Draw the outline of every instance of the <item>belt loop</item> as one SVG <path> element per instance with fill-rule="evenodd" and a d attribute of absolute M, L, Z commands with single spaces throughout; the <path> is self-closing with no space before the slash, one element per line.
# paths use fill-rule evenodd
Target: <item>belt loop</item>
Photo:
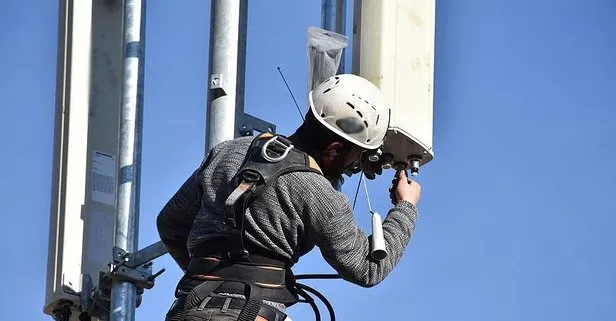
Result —
<path fill-rule="evenodd" d="M 231 300 L 231 299 L 232 298 L 229 297 L 225 298 L 225 301 L 221 309 L 221 312 L 226 313 L 230 304 Z"/>
<path fill-rule="evenodd" d="M 201 311 L 205 308 L 207 304 L 212 298 L 213 297 L 208 296 L 199 306 L 197 309 L 197 311 Z"/>

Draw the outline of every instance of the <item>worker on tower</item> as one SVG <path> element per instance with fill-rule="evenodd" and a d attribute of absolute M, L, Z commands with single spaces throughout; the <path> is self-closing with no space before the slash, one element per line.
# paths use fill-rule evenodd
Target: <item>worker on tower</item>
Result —
<path fill-rule="evenodd" d="M 375 174 L 367 157 L 382 145 L 389 123 L 390 111 L 380 90 L 367 80 L 353 74 L 332 76 L 309 93 L 310 110 L 301 126 L 290 136 L 263 134 L 256 137 L 243 137 L 223 142 L 212 148 L 205 159 L 163 208 L 156 220 L 159 234 L 169 253 L 185 273 L 176 288 L 176 299 L 165 320 L 202 320 L 281 321 L 286 318 L 285 308 L 297 302 L 298 298 L 293 286 L 294 280 L 290 267 L 317 245 L 325 259 L 343 279 L 363 287 L 371 287 L 381 282 L 398 263 L 414 231 L 417 218 L 417 204 L 420 198 L 420 184 L 407 179 L 405 171 L 400 171 L 390 194 L 395 205 L 389 212 L 382 225 L 388 255 L 380 261 L 370 256 L 370 238 L 357 225 L 348 198 L 335 187 L 346 170 L 358 164 L 373 178 Z"/>

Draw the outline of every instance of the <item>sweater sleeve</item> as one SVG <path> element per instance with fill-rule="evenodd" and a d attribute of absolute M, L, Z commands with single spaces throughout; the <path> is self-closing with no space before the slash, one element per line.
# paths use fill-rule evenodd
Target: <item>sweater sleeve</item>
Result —
<path fill-rule="evenodd" d="M 204 169 L 210 161 L 214 152 L 211 152 L 208 156 L 201 164 L 183 184 L 170 200 L 165 205 L 157 217 L 157 227 L 159 235 L 162 241 L 169 253 L 180 267 L 184 270 L 187 268 L 190 259 L 187 244 L 188 238 L 195 218 L 199 209 L 203 192 L 201 184 L 201 177 Z"/>
<path fill-rule="evenodd" d="M 405 201 L 401 201 L 389 211 L 387 216 L 383 223 L 383 232 L 388 256 L 381 261 L 373 260 L 370 256 L 370 238 L 359 227 L 353 215 L 352 209 L 347 197 L 343 194 L 333 189 L 327 180 L 320 176 L 312 175 L 311 180 L 298 189 L 307 203 L 304 209 L 305 214 L 308 219 L 309 229 L 325 260 L 346 280 L 364 287 L 371 287 L 381 282 L 390 273 L 400 260 L 407 246 L 414 231 L 417 218 L 417 210 L 413 204 Z"/>

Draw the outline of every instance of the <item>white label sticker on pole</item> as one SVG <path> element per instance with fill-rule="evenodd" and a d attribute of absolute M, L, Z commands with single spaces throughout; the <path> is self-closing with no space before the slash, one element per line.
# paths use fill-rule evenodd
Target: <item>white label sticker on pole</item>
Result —
<path fill-rule="evenodd" d="M 104 153 L 98 151 L 94 151 L 92 165 L 92 200 L 101 203 L 113 206 L 115 205 L 116 165 L 115 156 Z"/>

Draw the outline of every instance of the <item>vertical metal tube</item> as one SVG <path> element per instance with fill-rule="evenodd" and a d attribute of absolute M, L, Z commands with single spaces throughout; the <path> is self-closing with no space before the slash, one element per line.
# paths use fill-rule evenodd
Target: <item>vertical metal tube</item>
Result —
<path fill-rule="evenodd" d="M 139 195 L 140 179 L 143 96 L 143 89 L 145 16 L 146 0 L 124 0 L 123 43 L 124 49 L 122 95 L 120 120 L 119 167 L 118 197 L 116 210 L 114 246 L 129 252 L 137 251 L 138 243 Z M 113 280 L 112 284 L 110 317 L 110 321 L 135 321 L 136 287 L 132 282 Z"/>
<path fill-rule="evenodd" d="M 345 35 L 346 15 L 346 0 L 322 0 L 321 11 L 321 28 L 327 30 L 335 32 L 341 34 Z M 339 67 L 338 73 L 345 73 L 345 62 L 344 64 L 345 56 L 344 49 L 343 51 Z"/>
<path fill-rule="evenodd" d="M 247 14 L 248 10 L 247 5 L 247 0 L 240 1 L 240 3 L 238 45 L 237 69 L 236 86 L 236 102 L 235 127 L 234 132 L 236 137 L 240 136 L 239 130 L 244 121 L 245 114 L 244 113 L 244 103 L 245 81 L 246 57 L 247 27 Z"/>
<path fill-rule="evenodd" d="M 241 120 L 242 114 L 237 115 L 241 109 L 243 113 L 243 102 L 246 30 L 247 0 L 212 0 L 211 13 L 209 57 L 209 84 L 207 108 L 206 144 L 205 149 L 206 153 L 217 144 L 236 137 L 236 117 Z"/>

